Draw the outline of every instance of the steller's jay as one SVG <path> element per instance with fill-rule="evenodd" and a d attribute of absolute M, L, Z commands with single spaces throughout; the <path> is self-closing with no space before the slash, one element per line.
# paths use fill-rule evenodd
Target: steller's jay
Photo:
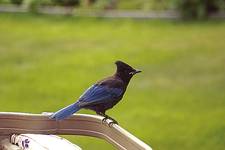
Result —
<path fill-rule="evenodd" d="M 137 70 L 133 68 L 127 64 L 121 61 L 116 61 L 115 63 L 117 67 L 116 73 L 113 75 L 104 79 L 99 81 L 87 89 L 79 98 L 76 102 L 56 112 L 52 115 L 50 117 L 51 119 L 60 120 L 64 119 L 70 116 L 74 113 L 78 111 L 83 108 L 85 109 L 89 109 L 94 111 L 99 115 L 104 116 L 104 119 L 101 121 L 106 121 L 106 119 L 110 119 L 114 122 L 110 122 L 118 124 L 117 121 L 105 114 L 106 110 L 110 109 L 111 108 L 119 102 L 122 98 L 125 92 L 129 82 L 132 77 L 137 73 L 142 72 L 139 70 Z"/>

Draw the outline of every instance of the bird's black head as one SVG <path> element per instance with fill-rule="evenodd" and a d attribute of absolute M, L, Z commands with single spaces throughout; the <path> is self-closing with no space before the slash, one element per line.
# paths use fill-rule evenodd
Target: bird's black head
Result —
<path fill-rule="evenodd" d="M 116 75 L 117 75 L 123 79 L 129 79 L 128 82 L 132 76 L 136 74 L 142 72 L 139 70 L 137 70 L 133 68 L 129 65 L 121 61 L 116 61 L 115 63 L 117 67 Z"/>

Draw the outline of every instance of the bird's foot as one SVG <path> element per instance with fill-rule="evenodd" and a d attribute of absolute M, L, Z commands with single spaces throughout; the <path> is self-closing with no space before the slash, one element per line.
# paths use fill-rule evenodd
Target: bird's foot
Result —
<path fill-rule="evenodd" d="M 109 125 L 111 127 L 114 125 L 112 124 L 117 124 L 118 126 L 118 122 L 114 119 L 110 117 L 108 118 L 113 121 L 109 122 L 108 126 Z"/>
<path fill-rule="evenodd" d="M 107 123 L 107 119 L 108 119 L 112 120 L 108 123 L 109 127 L 112 127 L 113 124 L 118 124 L 118 122 L 116 120 L 109 116 L 105 114 L 101 113 L 98 113 L 102 116 L 104 116 L 104 118 L 102 120 L 102 124 L 103 124 Z"/>
<path fill-rule="evenodd" d="M 113 122 L 109 122 L 108 126 L 109 124 L 109 127 L 111 127 L 115 124 L 119 125 L 118 124 L 118 122 L 116 121 L 111 121 Z"/>
<path fill-rule="evenodd" d="M 102 124 L 103 124 L 107 123 L 107 119 L 108 119 L 112 120 L 108 123 L 109 127 L 112 127 L 114 123 L 115 124 L 119 124 L 118 123 L 115 119 L 107 117 L 106 117 L 102 119 Z"/>
<path fill-rule="evenodd" d="M 107 119 L 109 118 L 105 117 L 102 119 L 102 124 L 107 123 Z"/>

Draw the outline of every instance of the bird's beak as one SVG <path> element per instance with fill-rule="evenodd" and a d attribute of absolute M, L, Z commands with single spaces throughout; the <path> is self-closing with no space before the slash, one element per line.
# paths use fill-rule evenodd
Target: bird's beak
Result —
<path fill-rule="evenodd" d="M 134 75 L 143 71 L 139 70 L 135 70 L 129 73 L 133 75 Z"/>
<path fill-rule="evenodd" d="M 142 72 L 141 70 L 135 70 L 134 74 L 136 74 Z"/>

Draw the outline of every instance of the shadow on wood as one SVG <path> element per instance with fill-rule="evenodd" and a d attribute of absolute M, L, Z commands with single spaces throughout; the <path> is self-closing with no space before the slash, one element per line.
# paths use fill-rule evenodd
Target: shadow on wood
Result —
<path fill-rule="evenodd" d="M 110 128 L 107 123 L 102 123 L 103 117 L 94 115 L 76 114 L 68 119 L 61 121 L 57 121 L 49 119 L 50 113 L 42 114 L 15 113 L 0 112 L 0 137 L 6 137 L 13 134 L 20 134 L 24 133 L 37 134 L 44 134 L 67 135 L 82 135 L 96 137 L 104 139 L 115 146 L 116 148 L 124 150 L 151 150 L 151 148 L 143 142 L 119 126 L 120 125 L 113 124 Z"/>

